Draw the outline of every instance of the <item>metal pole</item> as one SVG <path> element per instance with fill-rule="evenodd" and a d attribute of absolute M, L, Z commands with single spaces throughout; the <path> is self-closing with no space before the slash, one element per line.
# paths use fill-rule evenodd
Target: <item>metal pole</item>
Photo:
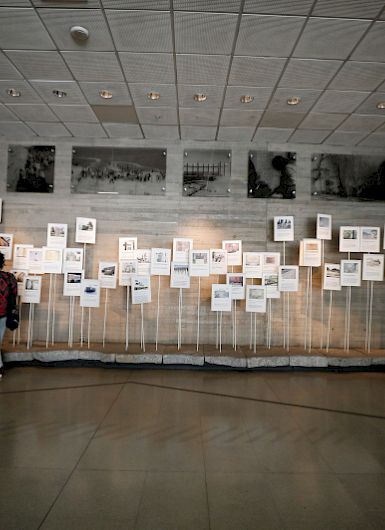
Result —
<path fill-rule="evenodd" d="M 157 302 L 157 308 L 156 327 L 156 340 L 155 344 L 156 348 L 156 351 L 158 351 L 158 344 L 159 328 L 159 324 L 160 304 L 160 275 L 158 275 L 158 283 Z"/>
<path fill-rule="evenodd" d="M 142 349 L 144 353 L 145 351 L 145 344 L 144 327 L 144 318 L 143 307 L 143 303 L 141 303 L 141 327 L 142 345 Z"/>
<path fill-rule="evenodd" d="M 47 317 L 46 338 L 46 347 L 47 349 L 49 345 L 50 329 L 51 310 L 52 298 L 52 274 L 50 274 L 49 277 L 49 285 L 48 306 Z"/>
<path fill-rule="evenodd" d="M 327 354 L 329 351 L 330 339 L 331 325 L 332 309 L 333 291 L 330 290 L 329 293 L 329 307 L 328 322 L 327 335 L 326 348 Z"/>
<path fill-rule="evenodd" d="M 201 279 L 199 275 L 198 280 L 198 294 L 197 313 L 197 339 L 196 350 L 198 353 L 199 349 L 200 331 L 200 305 L 201 285 Z"/>
<path fill-rule="evenodd" d="M 128 349 L 129 333 L 129 287 L 127 284 L 126 308 L 126 317 L 125 336 L 125 351 L 129 350 Z"/>
<path fill-rule="evenodd" d="M 108 289 L 105 289 L 105 297 L 104 312 L 103 331 L 103 349 L 105 346 L 106 328 L 107 319 L 108 303 Z"/>
<path fill-rule="evenodd" d="M 368 344 L 368 351 L 370 354 L 371 349 L 371 345 L 372 327 L 372 322 L 373 302 L 373 281 L 370 281 L 370 304 L 369 321 L 369 325 Z"/>

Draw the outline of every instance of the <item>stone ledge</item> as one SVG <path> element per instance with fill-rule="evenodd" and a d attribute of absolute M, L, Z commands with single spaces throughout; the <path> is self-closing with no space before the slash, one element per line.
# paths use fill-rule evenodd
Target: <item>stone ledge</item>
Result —
<path fill-rule="evenodd" d="M 198 352 L 196 349 L 196 345 L 182 345 L 179 350 L 176 345 L 170 345 L 164 346 L 163 357 L 163 364 L 168 365 L 176 364 L 198 366 L 204 366 L 204 358 L 203 347 Z"/>

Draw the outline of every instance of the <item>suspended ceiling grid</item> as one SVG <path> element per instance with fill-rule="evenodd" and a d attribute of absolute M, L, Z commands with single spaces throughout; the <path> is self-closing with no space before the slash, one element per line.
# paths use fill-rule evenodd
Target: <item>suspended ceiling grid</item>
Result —
<path fill-rule="evenodd" d="M 76 0 L 63 2 L 52 0 L 0 0 L 0 136 L 25 140 L 34 136 L 89 138 L 129 138 L 291 142 L 335 145 L 385 147 L 385 109 L 377 109 L 377 104 L 385 101 L 385 1 L 373 0 Z M 69 32 L 72 26 L 83 26 L 90 33 L 87 41 L 74 40 Z M 101 90 L 109 90 L 113 96 L 110 100 L 99 96 Z M 194 100 L 194 94 L 206 94 L 206 101 L 199 103 Z M 242 104 L 240 98 L 245 95 L 254 97 L 251 103 Z M 294 97 L 300 98 L 299 105 L 288 105 L 287 100 Z M 160 93 L 159 101 L 148 99 L 149 92 Z M 6 93 L 10 87 L 21 94 L 18 98 Z M 52 93 L 56 90 L 67 94 L 60 99 Z"/>

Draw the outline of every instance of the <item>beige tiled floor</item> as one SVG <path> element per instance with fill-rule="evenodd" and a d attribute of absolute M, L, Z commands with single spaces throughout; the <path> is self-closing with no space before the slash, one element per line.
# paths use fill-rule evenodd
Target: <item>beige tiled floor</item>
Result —
<path fill-rule="evenodd" d="M 18 367 L 9 370 L 0 384 L 0 528 L 6 530 L 42 529 L 91 530 L 138 529 L 170 530 L 325 529 L 383 529 L 385 521 L 385 373 L 354 373 L 264 372 L 254 373 L 86 368 L 36 368 Z"/>

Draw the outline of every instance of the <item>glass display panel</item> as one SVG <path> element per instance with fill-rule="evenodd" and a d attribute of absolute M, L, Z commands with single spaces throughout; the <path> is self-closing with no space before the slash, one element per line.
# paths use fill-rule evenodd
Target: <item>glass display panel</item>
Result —
<path fill-rule="evenodd" d="M 296 153 L 289 152 L 249 151 L 248 179 L 248 197 L 253 198 L 271 198 L 294 199 L 296 195 Z"/>
<path fill-rule="evenodd" d="M 184 152 L 183 183 L 183 196 L 218 197 L 222 197 L 229 196 L 231 192 L 230 188 L 231 176 L 231 153 L 225 150 L 193 150 Z"/>
<path fill-rule="evenodd" d="M 53 193 L 54 187 L 55 146 L 32 146 L 10 145 L 8 149 L 7 186 L 7 191 L 12 192 Z"/>

